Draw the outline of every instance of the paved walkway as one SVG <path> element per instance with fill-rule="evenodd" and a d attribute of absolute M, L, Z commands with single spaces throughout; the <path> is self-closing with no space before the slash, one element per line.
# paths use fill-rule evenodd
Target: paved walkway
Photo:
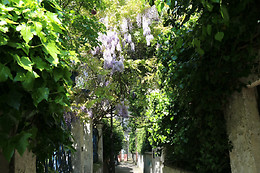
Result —
<path fill-rule="evenodd" d="M 132 161 L 129 161 L 125 162 L 120 162 L 120 164 L 116 166 L 115 171 L 115 173 L 142 173 L 141 169 L 136 166 L 138 165 L 135 165 Z"/>

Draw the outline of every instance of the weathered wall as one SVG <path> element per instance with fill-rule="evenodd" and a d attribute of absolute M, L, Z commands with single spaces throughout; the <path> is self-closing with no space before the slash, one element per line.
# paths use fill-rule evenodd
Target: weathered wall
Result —
<path fill-rule="evenodd" d="M 89 122 L 84 122 L 84 127 L 83 125 L 84 132 L 83 130 L 84 140 L 84 147 L 83 145 L 84 151 L 84 173 L 92 173 L 93 171 L 93 143 L 92 139 L 93 135 L 93 131 L 92 120 L 87 121 Z"/>
<path fill-rule="evenodd" d="M 164 151 L 161 156 L 158 156 L 153 158 L 152 153 L 153 152 L 147 152 L 143 155 L 138 154 L 138 160 L 137 164 L 140 169 L 141 167 L 142 172 L 145 173 L 191 173 L 191 172 L 183 170 L 183 169 L 171 167 L 166 166 L 163 164 L 164 160 Z"/>
<path fill-rule="evenodd" d="M 145 152 L 144 159 L 145 160 L 144 163 L 144 173 L 151 173 L 152 171 L 152 164 L 153 160 L 152 156 L 152 152 Z"/>
<path fill-rule="evenodd" d="M 72 168 L 74 173 L 92 173 L 93 171 L 93 150 L 92 133 L 93 135 L 92 128 L 92 121 L 84 122 L 78 119 L 77 119 L 72 122 L 72 127 L 71 131 L 74 138 L 74 140 L 73 144 L 76 150 L 76 151 L 72 157 Z"/>
<path fill-rule="evenodd" d="M 0 153 L 0 169 L 1 171 L 0 172 L 3 173 L 9 173 L 9 164 L 7 160 L 5 158 L 1 152 Z"/>
<path fill-rule="evenodd" d="M 158 156 L 154 158 L 153 157 L 152 168 L 153 173 L 163 173 L 162 167 L 163 168 L 164 155 L 162 153 L 162 156 Z"/>
<path fill-rule="evenodd" d="M 98 159 L 99 163 L 103 164 L 103 134 L 102 129 L 103 125 L 102 124 L 98 124 L 97 127 L 99 137 L 98 138 Z"/>
<path fill-rule="evenodd" d="M 98 163 L 94 163 L 93 166 L 93 173 L 103 173 L 103 164 Z"/>
<path fill-rule="evenodd" d="M 74 138 L 73 145 L 76 150 L 76 151 L 72 156 L 72 168 L 74 173 L 79 173 L 83 172 L 83 142 L 84 144 L 83 135 L 83 124 L 78 118 L 71 123 L 72 128 L 71 129 L 72 134 Z"/>
<path fill-rule="evenodd" d="M 140 154 L 138 154 L 137 162 L 137 166 L 142 170 L 143 173 L 144 170 L 144 156 Z"/>
<path fill-rule="evenodd" d="M 260 119 L 257 105 L 256 92 L 256 88 L 244 88 L 241 93 L 236 92 L 231 97 L 225 113 L 227 125 L 227 131 L 229 138 L 233 145 L 233 148 L 230 154 L 231 165 L 232 173 L 242 173 L 246 172 L 255 173 L 260 173 Z"/>
<path fill-rule="evenodd" d="M 14 173 L 36 173 L 36 156 L 31 152 L 27 150 L 26 150 L 23 155 L 24 156 L 20 156 L 18 152 L 16 151 L 15 150 L 14 157 Z"/>

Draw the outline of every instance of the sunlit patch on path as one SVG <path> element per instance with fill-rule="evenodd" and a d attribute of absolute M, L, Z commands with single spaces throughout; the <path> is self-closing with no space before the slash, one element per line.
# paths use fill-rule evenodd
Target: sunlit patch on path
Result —
<path fill-rule="evenodd" d="M 136 166 L 138 165 L 136 165 L 131 161 L 127 161 L 129 162 L 120 162 L 120 164 L 116 166 L 115 172 L 118 173 L 142 173 L 141 169 Z"/>

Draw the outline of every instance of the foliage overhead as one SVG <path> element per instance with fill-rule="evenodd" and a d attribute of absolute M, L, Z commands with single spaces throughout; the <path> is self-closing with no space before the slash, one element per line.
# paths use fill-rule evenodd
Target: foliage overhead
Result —
<path fill-rule="evenodd" d="M 69 105 L 67 89 L 70 87 L 71 81 L 68 63 L 70 56 L 70 52 L 64 49 L 63 41 L 63 37 L 65 33 L 65 28 L 60 19 L 61 13 L 59 8 L 54 2 L 51 9 L 47 8 L 44 1 L 28 0 L 22 1 L 10 0 L 8 1 L 1 1 L 0 8 L 1 17 L 0 28 L 0 53 L 3 58 L 0 59 L 0 89 L 2 92 L 0 96 L 0 133 L 1 139 L 0 146 L 7 160 L 11 159 L 15 149 L 22 155 L 29 144 L 40 159 L 42 156 L 46 157 L 46 153 L 51 153 L 58 145 L 62 143 L 69 146 L 71 145 L 68 139 L 70 136 L 65 129 L 61 127 L 62 114 L 65 106 Z"/>

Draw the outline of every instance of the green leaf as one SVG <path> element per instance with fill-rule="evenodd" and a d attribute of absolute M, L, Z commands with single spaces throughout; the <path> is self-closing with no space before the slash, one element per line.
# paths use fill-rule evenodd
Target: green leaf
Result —
<path fill-rule="evenodd" d="M 8 43 L 8 39 L 5 37 L 1 35 L 0 38 L 0 46 L 5 45 Z"/>
<path fill-rule="evenodd" d="M 49 70 L 50 68 L 50 67 L 43 59 L 39 57 L 36 57 L 32 59 L 32 60 L 36 66 L 36 68 L 37 68 L 41 71 L 43 71 L 45 68 L 45 70 Z"/>
<path fill-rule="evenodd" d="M 54 69 L 53 75 L 54 73 L 54 79 L 56 82 L 63 77 L 64 74 L 63 73 L 62 69 L 57 69 L 58 68 Z"/>
<path fill-rule="evenodd" d="M 7 100 L 6 100 L 8 105 L 16 109 L 16 110 L 20 110 L 19 109 L 21 102 L 20 103 L 22 96 L 22 94 L 17 91 L 13 89 L 14 90 L 12 90 L 9 92 Z"/>
<path fill-rule="evenodd" d="M 31 73 L 32 69 L 32 66 L 33 64 L 29 58 L 30 57 L 24 57 L 24 56 L 20 58 L 17 54 L 15 55 L 14 56 L 18 64 L 26 70 L 30 71 Z"/>
<path fill-rule="evenodd" d="M 183 40 L 182 39 L 178 39 L 176 45 L 177 48 L 181 48 L 183 44 Z"/>
<path fill-rule="evenodd" d="M 204 53 L 205 53 L 203 49 L 199 48 L 196 49 L 196 50 L 200 55 L 204 55 Z"/>
<path fill-rule="evenodd" d="M 37 106 L 41 101 L 45 99 L 47 101 L 48 101 L 49 91 L 49 89 L 45 87 L 41 87 L 43 88 L 39 88 L 35 91 L 37 92 L 34 92 L 32 96 L 34 100 L 34 104 Z"/>
<path fill-rule="evenodd" d="M 217 32 L 215 35 L 215 39 L 221 42 L 224 36 L 224 33 L 222 32 Z"/>
<path fill-rule="evenodd" d="M 228 22 L 229 20 L 229 16 L 227 8 L 223 5 L 221 5 L 220 10 L 222 16 L 225 22 Z"/>
<path fill-rule="evenodd" d="M 29 72 L 29 70 L 26 74 L 25 80 L 22 82 L 22 84 L 25 90 L 26 89 L 27 91 L 31 91 L 33 88 L 34 83 L 35 79 L 36 78 L 40 76 L 36 74 L 38 73 L 33 72 Z"/>
<path fill-rule="evenodd" d="M 39 35 L 41 32 L 42 28 L 42 24 L 39 22 L 34 22 L 35 29 L 37 34 Z"/>
<path fill-rule="evenodd" d="M 0 31 L 4 32 L 4 33 L 8 32 L 8 27 L 1 27 L 0 25 Z"/>
<path fill-rule="evenodd" d="M 18 24 L 18 23 L 11 20 L 7 18 L 4 19 L 6 23 L 13 24 Z"/>
<path fill-rule="evenodd" d="M 54 31 L 59 33 L 63 34 L 62 28 L 58 25 L 56 23 L 52 22 L 52 24 Z"/>
<path fill-rule="evenodd" d="M 196 38 L 193 40 L 193 44 L 197 47 L 200 48 L 200 40 Z"/>
<path fill-rule="evenodd" d="M 208 2 L 206 2 L 206 5 L 209 11 L 211 12 L 212 11 L 214 6 L 210 3 Z"/>
<path fill-rule="evenodd" d="M 220 3 L 220 0 L 211 0 L 211 2 L 216 3 Z"/>
<path fill-rule="evenodd" d="M 22 43 L 24 44 L 18 43 L 16 43 L 15 47 L 17 44 L 17 47 L 15 48 L 20 49 L 20 48 L 27 54 L 25 55 L 29 55 L 29 50 L 30 46 L 28 44 Z"/>
<path fill-rule="evenodd" d="M 50 58 L 50 56 L 46 57 L 47 61 L 48 61 L 52 64 L 56 66 L 57 66 L 58 62 L 59 64 L 59 58 L 58 60 L 57 54 L 61 53 L 60 52 L 58 49 L 58 48 L 54 42 L 49 42 L 51 43 L 44 44 L 45 47 L 47 51 L 51 56 Z"/>
<path fill-rule="evenodd" d="M 16 138 L 15 144 L 16 142 L 16 147 L 15 147 L 20 155 L 22 156 L 28 146 L 29 145 L 28 140 L 32 135 L 32 134 L 26 132 L 22 132 L 22 133 L 18 135 L 14 138 Z"/>
<path fill-rule="evenodd" d="M 4 146 L 2 151 L 3 153 L 3 154 L 9 163 L 14 153 L 15 145 L 9 140 L 7 144 L 7 145 Z"/>
<path fill-rule="evenodd" d="M 207 31 L 208 35 L 211 35 L 212 27 L 212 26 L 208 24 L 207 27 Z"/>
<path fill-rule="evenodd" d="M 14 79 L 15 83 L 17 81 L 24 81 L 26 78 L 26 73 L 22 72 L 17 72 L 17 73 Z"/>
<path fill-rule="evenodd" d="M 9 68 L 4 65 L 0 63 L 0 82 L 3 82 L 7 80 L 8 78 L 8 77 L 13 80 L 13 77 L 11 73 Z"/>
<path fill-rule="evenodd" d="M 27 45 L 28 43 L 33 37 L 33 33 L 31 31 L 31 26 L 26 25 L 24 24 L 17 26 L 16 29 L 18 32 L 19 30 L 21 34 L 26 43 Z"/>

